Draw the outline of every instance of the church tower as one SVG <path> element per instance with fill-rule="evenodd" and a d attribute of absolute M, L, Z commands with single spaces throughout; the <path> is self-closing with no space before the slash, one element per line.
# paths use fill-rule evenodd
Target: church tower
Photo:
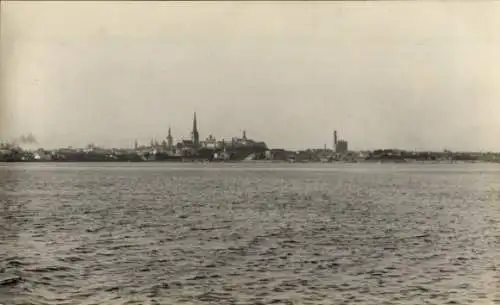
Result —
<path fill-rule="evenodd" d="M 171 128 L 169 127 L 168 131 L 167 142 L 168 148 L 172 148 L 173 146 L 173 138 L 171 132 Z"/>
<path fill-rule="evenodd" d="M 192 138 L 194 146 L 197 147 L 199 146 L 199 135 L 197 127 L 197 123 L 196 112 L 194 114 L 193 123 Z"/>

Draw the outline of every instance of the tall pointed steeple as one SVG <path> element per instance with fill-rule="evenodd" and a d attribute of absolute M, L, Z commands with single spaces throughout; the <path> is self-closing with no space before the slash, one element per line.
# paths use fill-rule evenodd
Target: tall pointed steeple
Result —
<path fill-rule="evenodd" d="M 171 128 L 170 125 L 168 131 L 167 142 L 168 148 L 172 148 L 173 146 L 173 138 L 171 132 Z"/>
<path fill-rule="evenodd" d="M 199 145 L 199 135 L 197 127 L 197 123 L 196 112 L 194 112 L 193 125 L 192 135 L 193 139 L 193 143 L 197 148 Z"/>

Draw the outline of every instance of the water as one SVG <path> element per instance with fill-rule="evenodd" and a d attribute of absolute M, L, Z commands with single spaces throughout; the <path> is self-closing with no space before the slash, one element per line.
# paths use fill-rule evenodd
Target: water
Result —
<path fill-rule="evenodd" d="M 13 282 L 0 284 L 0 303 L 11 304 L 367 304 L 500 304 L 500 166 L 482 164 L 424 165 L 354 164 L 341 165 L 209 164 L 16 164 L 0 166 L 0 278 L 10 277 Z"/>

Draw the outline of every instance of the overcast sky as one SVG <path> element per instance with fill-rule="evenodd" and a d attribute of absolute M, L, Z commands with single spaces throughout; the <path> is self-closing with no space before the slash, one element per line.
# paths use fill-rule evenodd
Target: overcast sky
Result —
<path fill-rule="evenodd" d="M 11 2 L 1 2 L 1 136 L 4 141 L 31 131 L 44 147 L 81 146 L 91 142 L 99 145 L 131 147 L 135 138 L 146 144 L 152 137 L 163 140 L 170 124 L 175 139 L 189 136 L 193 112 L 197 112 L 200 135 L 203 139 L 211 133 L 218 138 L 237 136 L 246 128 L 248 137 L 264 141 L 271 147 L 297 148 L 332 146 L 332 130 L 337 129 L 341 138 L 347 139 L 351 149 L 380 148 L 477 150 L 500 150 L 500 1 L 430 2 L 246 2 L 107 2 Z"/>

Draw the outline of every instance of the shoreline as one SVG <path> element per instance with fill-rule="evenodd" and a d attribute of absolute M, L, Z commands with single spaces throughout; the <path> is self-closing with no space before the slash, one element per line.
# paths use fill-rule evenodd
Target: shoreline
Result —
<path fill-rule="evenodd" d="M 487 160 L 475 160 L 465 161 L 461 160 L 455 161 L 446 160 L 440 161 L 431 160 L 423 161 L 403 161 L 381 160 L 368 160 L 346 161 L 334 161 L 330 162 L 312 161 L 305 162 L 295 161 L 293 162 L 281 160 L 236 160 L 214 161 L 199 159 L 190 159 L 188 160 L 145 160 L 139 161 L 117 160 L 24 160 L 0 161 L 0 164 L 17 163 L 45 163 L 43 164 L 52 163 L 121 163 L 119 164 L 128 163 L 137 163 L 141 164 L 146 163 L 176 163 L 199 164 L 222 164 L 226 163 L 231 164 L 239 163 L 246 164 L 360 164 L 358 163 L 365 164 L 474 164 L 478 163 L 487 164 L 500 164 L 500 161 L 496 160 L 489 161 Z"/>

